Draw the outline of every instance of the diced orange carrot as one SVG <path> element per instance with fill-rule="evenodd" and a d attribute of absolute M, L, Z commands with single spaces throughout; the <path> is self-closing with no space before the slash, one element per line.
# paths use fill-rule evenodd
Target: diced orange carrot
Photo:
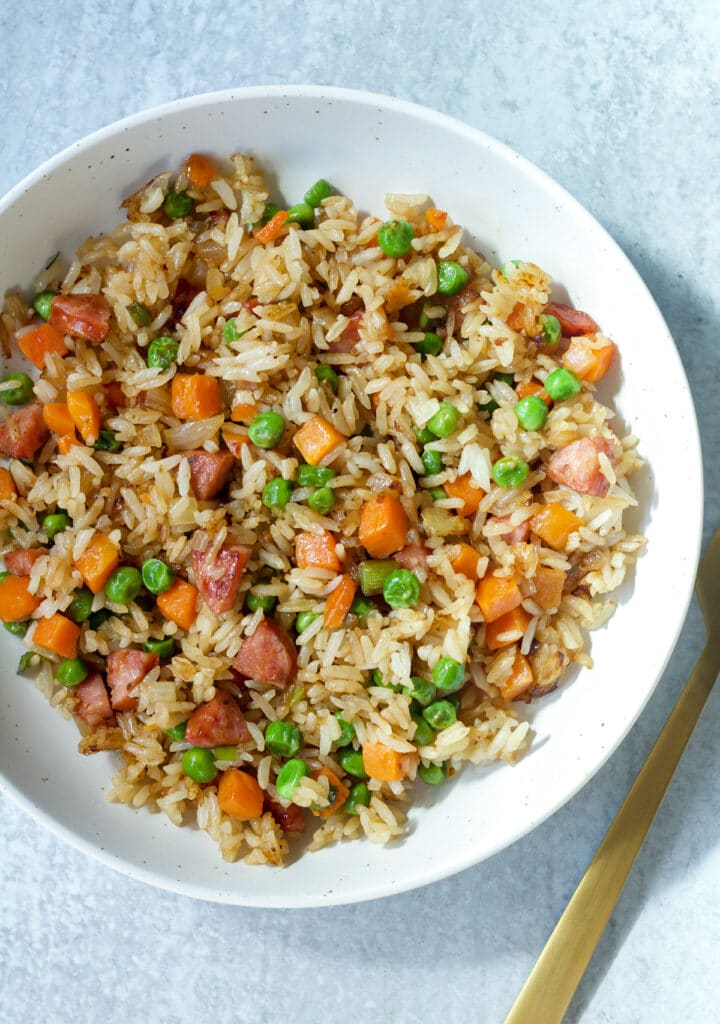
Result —
<path fill-rule="evenodd" d="M 111 574 L 119 563 L 119 556 L 117 547 L 108 537 L 99 532 L 95 532 L 90 542 L 82 554 L 74 560 L 74 565 L 79 571 L 85 583 L 94 594 L 100 593 Z"/>
<path fill-rule="evenodd" d="M 55 402 L 44 405 L 42 410 L 43 418 L 49 430 L 58 435 L 74 434 L 75 430 L 75 424 L 71 415 L 67 404 L 62 402 Z"/>
<path fill-rule="evenodd" d="M 68 391 L 67 396 L 67 407 L 72 421 L 86 444 L 91 445 L 98 439 L 101 419 L 99 406 L 93 397 L 82 391 Z"/>
<path fill-rule="evenodd" d="M 458 555 L 451 562 L 454 571 L 464 575 L 473 580 L 477 579 L 477 571 L 480 555 L 478 551 L 466 543 L 461 543 Z"/>
<path fill-rule="evenodd" d="M 530 519 L 531 530 L 535 533 L 547 544 L 555 550 L 560 550 L 564 549 L 571 534 L 584 524 L 582 519 L 558 503 L 549 503 L 538 513 Z"/>
<path fill-rule="evenodd" d="M 18 338 L 18 346 L 23 354 L 40 370 L 45 369 L 45 355 L 50 354 L 57 354 L 64 356 L 69 353 L 62 333 L 49 323 L 44 323 Z"/>
<path fill-rule="evenodd" d="M 176 373 L 172 380 L 171 391 L 171 403 L 173 414 L 180 420 L 203 420 L 218 414 L 221 408 L 218 378 L 204 374 L 190 374 Z"/>
<path fill-rule="evenodd" d="M 507 318 L 507 322 L 511 329 L 518 332 L 521 330 L 525 322 L 525 309 L 524 304 L 516 303 Z"/>
<path fill-rule="evenodd" d="M 607 373 L 613 360 L 616 348 L 613 342 L 608 340 L 607 344 L 597 347 L 592 347 L 586 337 L 580 336 L 573 339 L 562 358 L 563 365 L 572 371 L 582 380 L 589 382 L 597 382 Z"/>
<path fill-rule="evenodd" d="M 522 600 L 522 595 L 515 577 L 499 577 L 490 572 L 480 580 L 477 590 L 476 599 L 486 622 L 490 623 L 500 618 L 521 604 Z"/>
<path fill-rule="evenodd" d="M 183 168 L 186 176 L 190 184 L 195 188 L 206 188 L 217 176 L 217 172 L 213 164 L 204 156 L 198 153 L 193 153 L 186 160 Z"/>
<path fill-rule="evenodd" d="M 336 572 L 340 570 L 341 564 L 336 552 L 336 543 L 332 534 L 328 530 L 321 533 L 302 532 L 295 535 L 295 558 L 297 566 L 302 569 L 310 567 L 328 569 Z"/>
<path fill-rule="evenodd" d="M 441 230 L 445 225 L 448 215 L 446 211 L 431 207 L 425 213 L 425 218 L 428 225 L 437 231 Z"/>
<path fill-rule="evenodd" d="M 233 422 L 249 424 L 259 411 L 257 405 L 250 403 L 238 403 L 231 409 L 231 418 Z"/>
<path fill-rule="evenodd" d="M 334 629 L 340 626 L 349 612 L 357 590 L 357 585 L 350 575 L 344 574 L 341 578 L 340 582 L 331 593 L 326 600 L 324 615 L 324 629 Z"/>
<path fill-rule="evenodd" d="M 371 778 L 383 781 L 399 781 L 406 775 L 402 765 L 403 754 L 378 742 L 374 743 L 365 743 L 362 749 L 363 759 L 366 773 Z"/>
<path fill-rule="evenodd" d="M 386 493 L 364 503 L 361 510 L 359 529 L 359 540 L 373 558 L 384 558 L 398 551 L 406 545 L 409 521 L 403 505 L 395 495 Z"/>
<path fill-rule="evenodd" d="M 233 423 L 227 422 L 221 427 L 221 434 L 228 448 L 235 458 L 241 458 L 242 450 L 250 444 L 248 435 Z"/>
<path fill-rule="evenodd" d="M 392 313 L 396 312 L 413 301 L 410 289 L 402 282 L 393 282 L 387 289 L 384 295 L 384 304 L 387 312 Z"/>
<path fill-rule="evenodd" d="M 220 808 L 226 813 L 242 821 L 249 821 L 260 817 L 263 812 L 264 794 L 256 779 L 247 772 L 233 768 L 222 771 L 218 786 L 217 797 Z"/>
<path fill-rule="evenodd" d="M 539 565 L 536 570 L 533 580 L 535 588 L 532 598 L 543 610 L 552 610 L 557 608 L 560 603 L 566 578 L 566 572 L 562 570 L 545 566 Z"/>
<path fill-rule="evenodd" d="M 77 446 L 82 443 L 77 438 L 74 432 L 71 434 L 60 435 L 57 439 L 57 446 L 60 453 L 67 454 L 73 446 Z"/>
<path fill-rule="evenodd" d="M 323 818 L 329 818 L 332 813 L 343 806 L 349 794 L 349 788 L 328 768 L 324 766 L 312 771 L 312 777 L 316 780 L 322 776 L 327 777 L 329 784 L 329 793 L 330 805 L 325 808 L 316 810 L 311 808 L 313 814 Z"/>
<path fill-rule="evenodd" d="M 518 400 L 533 395 L 538 395 L 549 407 L 552 404 L 552 400 L 541 384 L 535 380 L 520 382 L 515 388 L 515 390 Z"/>
<path fill-rule="evenodd" d="M 17 497 L 17 490 L 12 476 L 6 468 L 0 466 L 0 501 L 9 501 Z"/>
<path fill-rule="evenodd" d="M 127 397 L 124 392 L 121 385 L 118 381 L 111 381 L 104 385 L 104 388 L 108 403 L 116 410 L 127 407 Z"/>
<path fill-rule="evenodd" d="M 29 577 L 11 576 L 5 578 L 0 584 L 0 619 L 4 622 L 12 622 L 23 621 L 29 618 L 40 605 L 41 600 L 28 591 Z"/>
<path fill-rule="evenodd" d="M 503 699 L 509 701 L 515 700 L 524 693 L 533 685 L 534 677 L 530 663 L 525 656 L 518 652 L 514 660 L 510 676 L 500 687 L 500 692 Z"/>
<path fill-rule="evenodd" d="M 303 425 L 295 434 L 293 438 L 293 443 L 308 464 L 317 465 L 333 451 L 346 442 L 346 438 L 330 423 L 322 417 L 314 416 Z"/>
<path fill-rule="evenodd" d="M 489 650 L 496 650 L 517 642 L 522 638 L 530 621 L 531 617 L 522 607 L 516 607 L 499 618 L 487 624 L 486 629 L 486 645 Z"/>
<path fill-rule="evenodd" d="M 174 581 L 170 588 L 162 593 L 157 598 L 157 608 L 166 619 L 174 622 L 186 631 L 190 629 L 197 615 L 198 590 L 188 582 L 178 577 Z"/>
<path fill-rule="evenodd" d="M 282 210 L 276 213 L 264 226 L 255 233 L 256 240 L 262 244 L 266 244 L 275 240 L 282 230 L 288 220 L 289 215 L 288 211 Z"/>
<path fill-rule="evenodd" d="M 477 511 L 485 493 L 482 489 L 475 486 L 472 482 L 471 476 L 469 473 L 459 477 L 454 481 L 447 481 L 444 486 L 448 497 L 461 499 L 464 504 L 457 511 L 464 516 L 474 516 Z"/>
<path fill-rule="evenodd" d="M 66 659 L 73 659 L 77 657 L 77 644 L 81 631 L 80 626 L 65 616 L 59 613 L 54 613 L 51 617 L 40 620 L 31 638 L 33 643 L 57 654 Z"/>

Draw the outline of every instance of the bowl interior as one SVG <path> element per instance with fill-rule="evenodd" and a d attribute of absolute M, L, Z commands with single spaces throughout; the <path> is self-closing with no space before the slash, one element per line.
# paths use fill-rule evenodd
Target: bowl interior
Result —
<path fill-rule="evenodd" d="M 0 678 L 0 785 L 65 838 L 123 871 L 177 891 L 231 903 L 272 906 L 303 906 L 371 898 L 429 882 L 491 855 L 537 825 L 587 781 L 625 735 L 655 687 L 684 619 L 696 568 L 702 512 L 699 442 L 691 397 L 677 352 L 653 300 L 620 249 L 574 200 L 531 165 L 492 139 L 433 112 L 368 94 L 306 88 L 264 88 L 193 98 L 125 121 L 75 145 L 19 185 L 0 205 L 0 286 L 28 286 L 51 254 L 60 248 L 68 254 L 82 239 L 119 221 L 119 201 L 161 169 L 172 169 L 193 149 L 224 155 L 238 150 L 255 153 L 280 194 L 292 203 L 321 175 L 380 217 L 387 191 L 426 193 L 461 224 L 492 263 L 520 255 L 543 266 L 557 282 L 558 295 L 589 311 L 620 346 L 620 369 L 602 385 L 601 397 L 614 405 L 622 428 L 639 435 L 647 467 L 634 481 L 641 502 L 629 525 L 648 534 L 648 550 L 619 596 L 618 614 L 591 639 L 595 667 L 527 711 L 536 734 L 530 753 L 516 765 L 469 769 L 441 791 L 419 790 L 406 839 L 385 850 L 360 841 L 301 857 L 281 870 L 224 864 L 211 841 L 194 827 L 175 829 L 163 817 L 108 804 L 104 798 L 115 766 L 111 755 L 79 756 L 74 726 L 53 713 L 29 681 L 14 677 L 20 644 L 0 632 L 0 654 L 6 667 Z M 659 382 L 673 379 L 673 407 L 655 400 Z M 683 502 L 683 530 L 676 530 L 677 507 Z"/>

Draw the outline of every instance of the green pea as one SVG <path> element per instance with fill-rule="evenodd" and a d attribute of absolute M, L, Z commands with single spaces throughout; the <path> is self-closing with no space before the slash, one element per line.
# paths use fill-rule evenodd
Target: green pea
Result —
<path fill-rule="evenodd" d="M 419 318 L 419 325 L 421 329 L 425 330 L 437 321 L 443 319 L 447 313 L 447 308 L 441 304 L 427 301 L 423 303 Z"/>
<path fill-rule="evenodd" d="M 312 185 L 307 191 L 304 196 L 304 201 L 310 208 L 316 208 L 320 206 L 323 200 L 329 197 L 333 194 L 333 188 L 326 180 L 321 178 Z"/>
<path fill-rule="evenodd" d="M 287 761 L 278 774 L 276 781 L 276 790 L 281 799 L 288 801 L 292 800 L 295 790 L 303 778 L 310 776 L 310 770 L 305 760 L 294 758 Z"/>
<path fill-rule="evenodd" d="M 122 443 L 118 440 L 114 431 L 108 430 L 100 430 L 97 441 L 93 444 L 93 448 L 98 451 L 111 452 L 115 453 L 122 449 Z"/>
<path fill-rule="evenodd" d="M 553 371 L 545 378 L 544 387 L 548 395 L 555 401 L 563 401 L 579 394 L 582 389 L 582 384 L 578 377 L 571 371 L 563 367 Z"/>
<path fill-rule="evenodd" d="M 386 580 L 398 567 L 397 563 L 391 559 L 383 559 L 379 560 L 366 560 L 360 563 L 358 570 L 358 575 L 361 591 L 367 597 L 381 594 Z"/>
<path fill-rule="evenodd" d="M 65 660 L 56 668 L 56 679 L 66 687 L 73 687 L 81 683 L 88 677 L 90 670 L 86 663 L 79 658 Z"/>
<path fill-rule="evenodd" d="M 334 394 L 337 395 L 339 388 L 339 377 L 335 370 L 327 364 L 323 364 L 316 367 L 314 372 L 317 380 L 321 383 L 324 381 L 328 382 Z"/>
<path fill-rule="evenodd" d="M 437 266 L 437 273 L 438 281 L 437 290 L 440 295 L 451 296 L 455 294 L 465 287 L 469 279 L 467 271 L 456 261 L 441 261 Z"/>
<path fill-rule="evenodd" d="M 335 742 L 337 746 L 342 748 L 350 745 L 355 737 L 356 731 L 353 724 L 345 720 L 341 712 L 334 712 L 334 716 L 337 720 L 340 726 L 340 736 Z"/>
<path fill-rule="evenodd" d="M 414 229 L 411 224 L 403 220 L 391 220 L 384 223 L 380 228 L 377 235 L 378 245 L 387 256 L 394 258 L 400 258 L 408 254 L 412 248 L 412 241 L 415 235 Z"/>
<path fill-rule="evenodd" d="M 513 259 L 503 264 L 500 269 L 500 273 L 507 278 L 510 266 L 517 268 L 520 266 L 522 261 L 517 259 Z"/>
<path fill-rule="evenodd" d="M 263 226 L 269 222 L 281 209 L 277 204 L 270 202 L 266 202 L 259 224 Z"/>
<path fill-rule="evenodd" d="M 500 487 L 507 488 L 513 488 L 521 485 L 527 477 L 529 472 L 529 467 L 527 463 L 521 459 L 513 456 L 508 456 L 500 459 L 493 465 L 492 474 L 494 480 Z"/>
<path fill-rule="evenodd" d="M 158 595 L 163 593 L 171 587 L 175 579 L 175 573 L 167 563 L 157 558 L 152 558 L 144 561 L 141 570 L 142 581 L 146 588 L 151 594 Z"/>
<path fill-rule="evenodd" d="M 544 400 L 537 395 L 528 395 L 516 403 L 515 408 L 515 412 L 518 422 L 523 429 L 529 431 L 536 431 L 542 429 L 546 422 L 548 417 L 548 408 Z"/>
<path fill-rule="evenodd" d="M 447 777 L 447 768 L 445 765 L 433 764 L 426 765 L 421 763 L 418 768 L 418 775 L 422 781 L 429 785 L 435 786 L 440 785 L 446 781 Z"/>
<path fill-rule="evenodd" d="M 198 747 L 192 747 L 183 753 L 181 763 L 183 773 L 198 783 L 210 783 L 217 777 L 218 771 L 212 750 Z"/>
<path fill-rule="evenodd" d="M 271 509 L 277 509 L 284 508 L 292 498 L 293 486 L 292 482 L 281 477 L 275 477 L 264 486 L 262 493 L 262 504 Z"/>
<path fill-rule="evenodd" d="M 436 412 L 427 422 L 427 429 L 432 432 L 435 437 L 448 437 L 453 434 L 457 427 L 460 418 L 460 414 L 456 407 L 449 402 L 443 401 Z"/>
<path fill-rule="evenodd" d="M 150 639 L 143 644 L 143 650 L 147 653 L 152 653 L 156 654 L 162 659 L 168 658 L 173 655 L 175 648 L 175 640 L 171 637 L 159 639 Z"/>
<path fill-rule="evenodd" d="M 127 312 L 136 325 L 141 328 L 149 325 L 152 320 L 152 316 L 149 310 L 143 305 L 137 302 L 133 302 L 126 307 Z"/>
<path fill-rule="evenodd" d="M 418 747 L 431 745 L 435 737 L 435 731 L 425 719 L 420 714 L 412 713 L 411 718 L 416 725 L 416 729 L 413 737 L 413 741 Z"/>
<path fill-rule="evenodd" d="M 214 758 L 216 762 L 229 762 L 237 760 L 238 752 L 237 746 L 231 745 L 227 745 L 214 748 L 213 751 Z"/>
<path fill-rule="evenodd" d="M 434 450 L 426 449 L 421 453 L 421 459 L 424 470 L 424 475 L 430 476 L 439 474 L 442 471 L 443 465 L 442 453 Z"/>
<path fill-rule="evenodd" d="M 298 613 L 295 620 L 295 628 L 297 633 L 300 634 L 304 632 L 315 620 L 321 618 L 321 614 L 308 611 L 303 611 Z"/>
<path fill-rule="evenodd" d="M 284 758 L 291 758 L 299 751 L 303 744 L 303 737 L 301 732 L 293 723 L 282 721 L 275 721 L 268 724 L 265 731 L 265 746 L 271 753 Z"/>
<path fill-rule="evenodd" d="M 286 426 L 286 421 L 282 415 L 273 411 L 266 411 L 257 414 L 250 423 L 248 433 L 252 442 L 263 449 L 271 449 L 281 440 Z"/>
<path fill-rule="evenodd" d="M 409 696 L 421 706 L 424 707 L 432 703 L 436 696 L 436 688 L 433 682 L 418 676 L 411 676 L 412 687 L 404 687 L 402 692 Z"/>
<path fill-rule="evenodd" d="M 350 610 L 359 620 L 364 621 L 368 614 L 375 609 L 375 604 L 362 595 L 358 595 L 352 602 Z"/>
<path fill-rule="evenodd" d="M 336 758 L 344 773 L 360 779 L 366 779 L 367 775 L 364 764 L 362 753 L 348 746 L 337 751 Z"/>
<path fill-rule="evenodd" d="M 43 321 L 47 322 L 51 313 L 52 300 L 58 293 L 52 290 L 45 290 L 37 295 L 33 301 L 33 307 L 38 315 Z"/>
<path fill-rule="evenodd" d="M 396 693 L 401 692 L 401 688 L 400 685 L 390 683 L 383 678 L 378 668 L 371 671 L 370 685 L 383 688 L 388 689 Z"/>
<path fill-rule="evenodd" d="M 93 595 L 88 589 L 83 588 L 75 591 L 72 599 L 65 613 L 71 620 L 79 624 L 86 622 L 92 613 Z"/>
<path fill-rule="evenodd" d="M 438 690 L 444 693 L 452 693 L 458 690 L 463 684 L 465 676 L 465 670 L 463 665 L 453 658 L 445 657 L 439 660 L 434 667 L 432 673 L 433 681 Z"/>
<path fill-rule="evenodd" d="M 4 622 L 3 624 L 6 631 L 14 636 L 24 636 L 30 625 L 30 620 L 24 620 L 26 621 L 8 622 Z"/>
<path fill-rule="evenodd" d="M 447 498 L 447 494 L 444 488 L 440 487 L 430 488 L 429 492 L 433 501 L 443 500 Z"/>
<path fill-rule="evenodd" d="M 168 336 L 161 336 L 154 340 L 148 348 L 147 363 L 150 368 L 154 368 L 166 371 L 177 361 L 179 346 L 178 342 Z"/>
<path fill-rule="evenodd" d="M 272 615 L 277 601 L 276 597 L 268 595 L 264 596 L 259 595 L 252 590 L 246 594 L 245 603 L 246 607 L 251 613 L 261 609 L 267 617 Z"/>
<path fill-rule="evenodd" d="M 343 808 L 346 813 L 354 815 L 358 815 L 358 808 L 361 806 L 369 806 L 371 798 L 371 794 L 367 785 L 363 782 L 358 782 L 351 787 Z"/>
<path fill-rule="evenodd" d="M 187 720 L 181 722 L 170 728 L 163 730 L 165 734 L 169 736 L 174 742 L 180 742 L 184 741 L 188 722 Z"/>
<path fill-rule="evenodd" d="M 100 628 L 100 626 L 112 617 L 112 613 L 106 608 L 101 608 L 90 615 L 88 619 L 88 625 L 90 629 L 94 631 Z"/>
<path fill-rule="evenodd" d="M 543 339 L 543 345 L 547 347 L 554 347 L 558 342 L 562 335 L 562 330 L 560 322 L 553 314 L 542 314 L 539 318 L 539 322 L 541 326 Z"/>
<path fill-rule="evenodd" d="M 1 383 L 4 384 L 13 382 L 15 386 L 5 389 L 0 390 L 0 400 L 7 405 L 16 406 L 23 406 L 29 403 L 33 395 L 33 384 L 31 378 L 25 373 L 18 372 L 9 374 L 3 377 Z"/>
<path fill-rule="evenodd" d="M 432 703 L 422 711 L 422 717 L 434 730 L 439 731 L 447 728 L 457 720 L 457 715 L 455 706 L 450 700 L 442 699 Z"/>
<path fill-rule="evenodd" d="M 329 467 L 305 465 L 299 465 L 296 475 L 296 479 L 299 486 L 304 487 L 324 486 L 335 477 L 336 471 Z"/>
<path fill-rule="evenodd" d="M 140 571 L 133 567 L 126 566 L 113 570 L 105 585 L 105 595 L 111 602 L 124 605 L 130 604 L 138 595 L 142 586 L 142 577 Z"/>
<path fill-rule="evenodd" d="M 38 667 L 41 661 L 44 660 L 41 656 L 31 651 L 25 651 L 19 660 L 17 670 L 17 674 L 22 674 L 32 667 Z"/>
<path fill-rule="evenodd" d="M 391 573 L 387 578 L 383 586 L 383 596 L 388 605 L 393 608 L 407 608 L 412 607 L 418 602 L 420 595 L 420 583 L 416 575 L 410 570 L 400 568 Z"/>
<path fill-rule="evenodd" d="M 430 332 L 426 332 L 422 341 L 414 343 L 417 351 L 424 355 L 430 354 L 437 356 L 442 350 L 444 343 L 442 338 L 437 334 Z"/>
<path fill-rule="evenodd" d="M 163 204 L 163 211 L 170 217 L 174 219 L 178 219 L 186 217 L 193 213 L 195 206 L 195 200 L 185 191 L 176 191 L 172 190 L 168 192 Z"/>
<path fill-rule="evenodd" d="M 223 328 L 223 338 L 225 343 L 229 344 L 240 339 L 245 332 L 246 331 L 239 331 L 237 327 L 237 322 L 236 318 L 230 318 L 225 324 Z"/>
<path fill-rule="evenodd" d="M 321 514 L 326 515 L 335 507 L 336 501 L 333 490 L 327 487 L 322 487 L 313 492 L 307 499 L 308 506 Z"/>
<path fill-rule="evenodd" d="M 66 512 L 57 512 L 44 517 L 41 523 L 41 529 L 47 536 L 51 542 L 57 534 L 62 532 L 72 525 L 72 521 Z"/>
<path fill-rule="evenodd" d="M 315 217 L 313 207 L 305 202 L 291 206 L 287 211 L 288 215 L 287 221 L 291 223 L 295 222 L 305 229 L 313 228 L 315 224 Z"/>

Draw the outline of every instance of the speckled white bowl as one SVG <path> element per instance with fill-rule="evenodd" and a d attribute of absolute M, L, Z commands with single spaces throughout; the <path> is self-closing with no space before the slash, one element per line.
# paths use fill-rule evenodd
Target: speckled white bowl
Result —
<path fill-rule="evenodd" d="M 578 791 L 612 753 L 637 718 L 658 681 L 684 621 L 698 558 L 702 511 L 701 460 L 695 413 L 683 368 L 664 321 L 638 274 L 605 230 L 562 188 L 510 149 L 466 125 L 418 106 L 370 94 L 321 87 L 251 87 L 181 100 L 118 122 L 71 146 L 26 178 L 0 202 L 0 287 L 28 286 L 50 252 L 72 250 L 83 238 L 118 222 L 120 200 L 163 168 L 175 168 L 190 151 L 257 153 L 282 196 L 295 199 L 322 174 L 364 207 L 381 215 L 386 191 L 424 192 L 473 233 L 475 242 L 492 262 L 521 255 L 545 267 L 578 307 L 588 309 L 620 346 L 620 368 L 604 383 L 602 395 L 614 403 L 624 427 L 639 435 L 648 470 L 635 483 L 642 502 L 632 527 L 644 529 L 650 542 L 610 624 L 591 639 L 596 666 L 528 711 L 536 736 L 530 753 L 516 766 L 469 770 L 441 790 L 419 787 L 406 838 L 386 849 L 358 841 L 302 856 L 281 870 L 223 863 L 213 843 L 195 827 L 176 829 L 164 817 L 107 803 L 105 797 L 115 765 L 112 755 L 79 756 L 75 727 L 52 712 L 29 681 L 14 676 L 19 642 L 0 632 L 0 788 L 67 841 L 126 874 L 187 895 L 242 905 L 297 907 L 357 901 L 410 889 L 454 873 L 497 852 L 539 824 Z M 674 382 L 672 408 L 657 398 L 667 380 Z"/>

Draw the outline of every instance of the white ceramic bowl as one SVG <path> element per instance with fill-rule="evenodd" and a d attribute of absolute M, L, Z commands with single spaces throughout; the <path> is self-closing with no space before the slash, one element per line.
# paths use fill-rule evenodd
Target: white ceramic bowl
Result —
<path fill-rule="evenodd" d="M 60 836 L 114 868 L 167 889 L 224 903 L 294 907 L 358 901 L 420 886 L 483 860 L 531 830 L 575 794 L 608 758 L 635 721 L 657 683 L 683 624 L 697 563 L 702 515 L 701 461 L 695 414 L 682 365 L 663 319 L 638 274 L 602 227 L 558 185 L 514 152 L 477 131 L 428 109 L 371 94 L 324 88 L 290 86 L 242 89 L 181 100 L 116 123 L 73 145 L 26 178 L 0 202 L 0 287 L 28 286 L 50 253 L 71 250 L 84 238 L 119 221 L 119 201 L 161 169 L 174 169 L 190 151 L 256 153 L 284 196 L 294 200 L 321 174 L 367 209 L 382 216 L 386 191 L 427 193 L 470 231 L 491 262 L 522 255 L 546 268 L 577 307 L 587 309 L 620 346 L 620 366 L 600 393 L 615 405 L 624 427 L 639 435 L 648 470 L 635 483 L 642 505 L 631 526 L 645 531 L 649 544 L 609 626 L 592 636 L 592 653 L 597 666 L 528 710 L 536 736 L 530 752 L 516 767 L 469 768 L 440 791 L 420 787 L 406 839 L 384 849 L 363 841 L 327 848 L 278 870 L 223 863 L 213 843 L 195 827 L 176 829 L 161 816 L 106 803 L 105 794 L 115 767 L 113 755 L 79 756 L 75 727 L 52 712 L 30 682 L 14 677 L 19 643 L 0 631 L 0 787 Z M 672 408 L 660 399 L 668 379 L 674 384 Z"/>

